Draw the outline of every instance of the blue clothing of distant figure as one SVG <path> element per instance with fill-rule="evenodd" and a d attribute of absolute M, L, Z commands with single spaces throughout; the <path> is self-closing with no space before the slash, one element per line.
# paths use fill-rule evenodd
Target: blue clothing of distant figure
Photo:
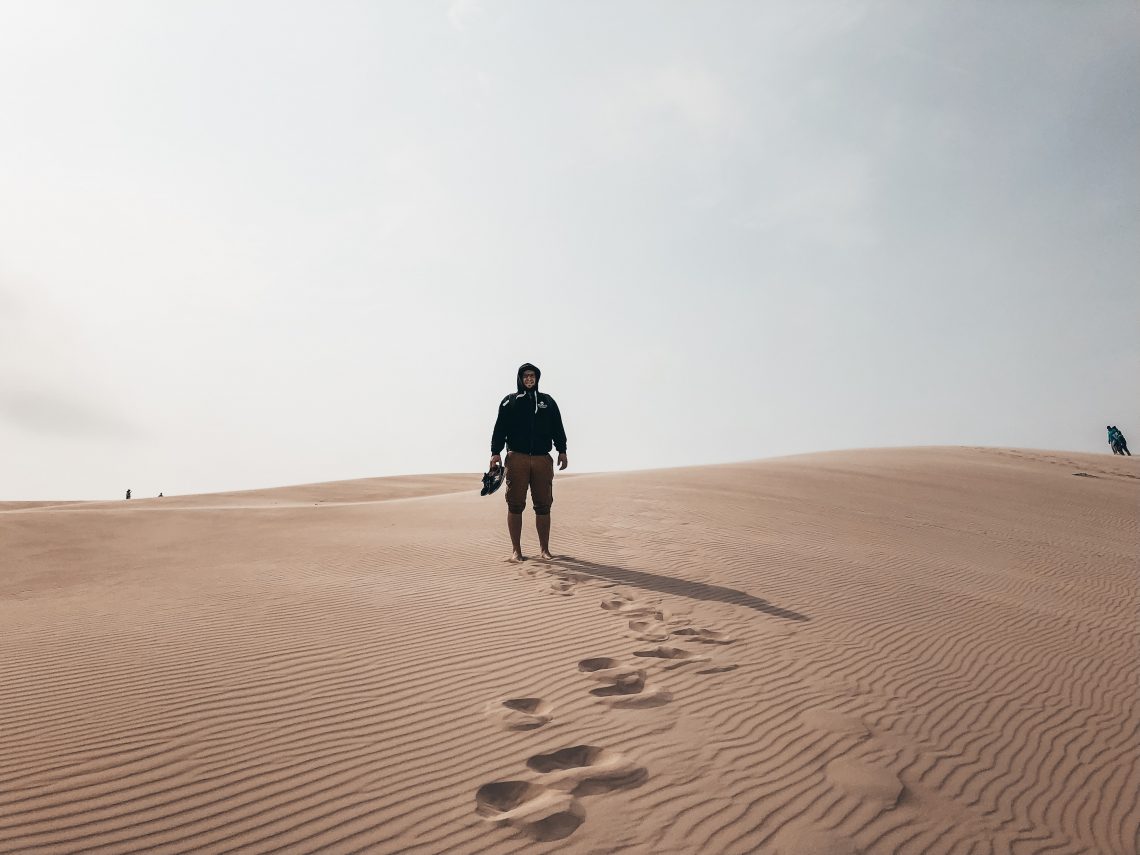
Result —
<path fill-rule="evenodd" d="M 1114 455 L 1124 455 L 1131 456 L 1131 453 L 1127 446 L 1127 442 L 1122 432 L 1115 426 L 1107 426 L 1109 443 Z"/>

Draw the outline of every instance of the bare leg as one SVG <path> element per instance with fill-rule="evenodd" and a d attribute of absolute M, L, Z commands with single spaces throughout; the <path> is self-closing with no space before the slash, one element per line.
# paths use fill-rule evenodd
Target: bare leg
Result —
<path fill-rule="evenodd" d="M 507 518 L 509 535 L 512 543 L 512 553 L 511 560 L 516 562 L 524 560 L 521 547 L 522 519 L 522 513 L 512 513 L 508 511 Z"/>
<path fill-rule="evenodd" d="M 549 548 L 549 541 L 551 521 L 549 514 L 536 515 L 536 526 L 540 548 L 540 558 L 547 560 L 552 558 Z"/>

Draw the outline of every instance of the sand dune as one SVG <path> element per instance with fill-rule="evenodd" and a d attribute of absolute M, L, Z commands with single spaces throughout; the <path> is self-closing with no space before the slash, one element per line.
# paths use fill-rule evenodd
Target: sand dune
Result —
<path fill-rule="evenodd" d="M 371 478 L 216 493 L 160 497 L 133 497 L 132 510 L 186 508 L 248 508 L 308 505 L 320 503 L 343 504 L 384 501 L 470 491 L 471 475 L 444 474 Z M 123 507 L 120 500 L 99 502 L 16 502 L 0 503 L 0 511 L 26 509 L 34 505 L 58 507 L 67 506 L 74 510 L 80 505 L 86 510 Z"/>
<path fill-rule="evenodd" d="M 1024 853 L 1134 855 L 1140 851 L 1139 464 L 1127 457 L 996 449 L 907 449 L 831 453 L 737 465 L 558 478 L 552 563 L 506 564 L 503 497 L 479 498 L 474 475 L 379 479 L 206 496 L 39 506 L 9 502 L 0 513 L 0 852 L 833 853 Z M 535 545 L 528 510 L 525 545 Z"/>

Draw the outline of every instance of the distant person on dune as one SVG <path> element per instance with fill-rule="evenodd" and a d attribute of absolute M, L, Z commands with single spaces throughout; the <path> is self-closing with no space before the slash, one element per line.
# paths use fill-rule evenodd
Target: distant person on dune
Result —
<path fill-rule="evenodd" d="M 1125 455 L 1131 456 L 1125 437 L 1119 429 L 1115 426 L 1107 426 L 1108 434 L 1108 440 L 1114 454 Z"/>
<path fill-rule="evenodd" d="M 125 496 L 126 501 L 131 499 L 131 490 L 127 488 Z"/>
<path fill-rule="evenodd" d="M 490 468 L 503 464 L 500 453 L 505 443 L 507 449 L 505 475 L 508 530 L 512 545 L 511 561 L 524 561 L 521 544 L 522 520 L 528 488 L 534 508 L 541 558 L 549 560 L 550 512 L 553 499 L 552 488 L 554 462 L 550 455 L 552 446 L 558 450 L 558 470 L 567 469 L 566 436 L 559 408 L 551 396 L 537 391 L 541 372 L 534 364 L 526 363 L 519 367 L 516 380 L 517 391 L 504 397 L 500 404 L 492 435 Z"/>

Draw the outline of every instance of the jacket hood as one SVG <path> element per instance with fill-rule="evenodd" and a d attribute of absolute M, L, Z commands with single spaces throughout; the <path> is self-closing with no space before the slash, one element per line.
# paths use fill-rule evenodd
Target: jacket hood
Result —
<path fill-rule="evenodd" d="M 541 372 L 538 367 L 530 363 L 524 363 L 518 369 L 516 377 L 517 387 L 517 391 L 521 394 L 526 391 L 522 378 L 524 371 L 529 370 L 534 370 L 536 377 L 536 381 L 534 391 L 537 393 L 539 386 L 539 382 L 541 378 Z"/>

